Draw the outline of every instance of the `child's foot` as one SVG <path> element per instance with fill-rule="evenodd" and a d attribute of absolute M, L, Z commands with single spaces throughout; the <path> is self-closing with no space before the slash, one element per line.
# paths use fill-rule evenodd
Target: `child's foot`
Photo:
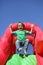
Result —
<path fill-rule="evenodd" d="M 23 48 L 18 48 L 18 51 L 21 51 L 22 49 Z"/>
<path fill-rule="evenodd" d="M 22 54 L 18 54 L 23 58 L 24 58 L 24 55 Z"/>
<path fill-rule="evenodd" d="M 28 57 L 28 54 L 25 56 Z"/>

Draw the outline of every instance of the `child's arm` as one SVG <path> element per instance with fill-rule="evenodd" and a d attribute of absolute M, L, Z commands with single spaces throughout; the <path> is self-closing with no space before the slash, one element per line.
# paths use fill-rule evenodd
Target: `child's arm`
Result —
<path fill-rule="evenodd" d="M 31 34 L 33 30 L 34 24 L 32 24 L 31 27 L 30 35 Z"/>
<path fill-rule="evenodd" d="M 11 28 L 10 27 L 10 31 L 13 35 L 14 32 L 14 30 L 13 32 Z"/>
<path fill-rule="evenodd" d="M 10 24 L 10 32 L 13 34 L 15 34 L 15 31 L 12 31 L 12 24 Z"/>
<path fill-rule="evenodd" d="M 25 30 L 26 34 L 32 34 L 33 29 L 34 25 L 33 23 L 31 26 L 31 30 L 30 31 L 26 31 Z"/>

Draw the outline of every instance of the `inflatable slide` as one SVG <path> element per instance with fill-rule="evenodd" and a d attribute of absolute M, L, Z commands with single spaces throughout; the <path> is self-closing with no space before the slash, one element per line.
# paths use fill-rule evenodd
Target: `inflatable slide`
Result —
<path fill-rule="evenodd" d="M 34 55 L 30 55 L 27 57 L 24 56 L 24 58 L 22 58 L 18 55 L 20 54 L 16 54 L 16 48 L 15 44 L 14 44 L 17 39 L 17 37 L 11 34 L 10 31 L 10 27 L 7 28 L 5 32 L 1 38 L 0 43 L 0 65 L 43 65 L 43 33 L 39 26 L 35 24 L 34 23 L 34 28 L 32 34 L 33 32 L 34 36 L 28 36 L 27 34 L 26 38 L 29 39 L 30 39 L 30 41 L 32 44 L 34 48 Z M 25 28 L 24 26 L 24 30 L 26 30 L 30 31 L 31 27 L 31 24 L 33 23 L 25 22 L 24 21 Z M 19 28 L 17 28 L 17 23 L 14 23 L 12 27 L 12 30 L 15 31 Z"/>

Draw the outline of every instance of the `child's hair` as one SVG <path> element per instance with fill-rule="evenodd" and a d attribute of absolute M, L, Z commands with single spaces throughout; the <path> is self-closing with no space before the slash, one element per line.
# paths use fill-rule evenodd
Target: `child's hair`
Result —
<path fill-rule="evenodd" d="M 19 21 L 17 24 L 17 27 L 20 22 L 23 26 L 24 27 L 25 26 L 24 23 L 23 23 Z"/>

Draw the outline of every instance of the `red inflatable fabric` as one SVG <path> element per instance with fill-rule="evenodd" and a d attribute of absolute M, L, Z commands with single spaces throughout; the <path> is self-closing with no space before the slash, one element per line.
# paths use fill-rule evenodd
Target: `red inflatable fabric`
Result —
<path fill-rule="evenodd" d="M 0 45 L 0 65 L 5 65 L 5 64 L 11 54 L 12 55 L 14 53 L 15 53 L 16 48 L 15 44 L 14 44 L 17 38 L 18 37 L 13 36 L 10 32 L 10 27 L 8 27 L 4 34 L 1 38 Z M 42 51 L 43 47 L 43 35 L 42 31 L 38 26 L 34 24 L 34 28 L 33 31 L 34 37 L 30 36 L 26 36 L 26 38 L 30 39 L 30 41 L 34 46 L 34 48 L 36 56 L 38 63 L 38 65 L 43 65 L 43 51 L 42 53 L 43 49 Z M 25 22 L 24 25 L 25 25 L 24 29 L 30 31 L 31 27 L 31 25 L 32 23 Z M 14 30 L 14 31 L 18 29 L 17 27 L 17 23 L 15 23 L 14 25 L 13 23 L 12 30 Z"/>

